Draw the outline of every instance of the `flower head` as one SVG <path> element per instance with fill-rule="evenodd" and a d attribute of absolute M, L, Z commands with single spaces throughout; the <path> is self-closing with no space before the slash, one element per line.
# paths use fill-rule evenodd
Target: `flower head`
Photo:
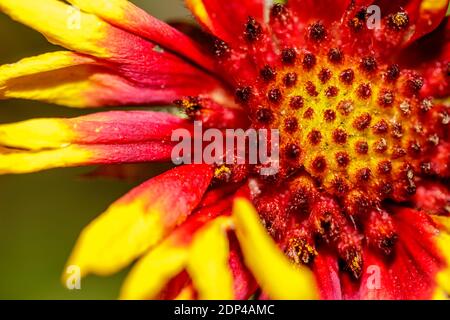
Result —
<path fill-rule="evenodd" d="M 279 170 L 276 175 L 263 175 L 266 164 L 183 164 L 140 185 L 114 203 L 82 232 L 67 264 L 79 266 L 82 274 L 110 275 L 137 260 L 123 286 L 121 298 L 155 298 L 245 299 L 251 297 L 281 299 L 424 299 L 450 296 L 450 103 L 450 63 L 448 1 L 383 1 L 357 0 L 321 1 L 291 0 L 282 5 L 260 0 L 185 0 L 202 28 L 184 23 L 165 24 L 124 0 L 68 0 L 80 10 L 56 0 L 22 1 L 2 0 L 0 10 L 44 34 L 52 42 L 70 50 L 41 55 L 0 67 L 0 97 L 39 100 L 78 108 L 139 105 L 175 105 L 185 116 L 170 113 L 146 111 L 110 111 L 69 119 L 37 119 L 0 126 L 0 173 L 25 173 L 57 167 L 170 161 L 174 143 L 170 138 L 175 129 L 194 130 L 194 121 L 200 121 L 205 128 L 280 130 Z"/>

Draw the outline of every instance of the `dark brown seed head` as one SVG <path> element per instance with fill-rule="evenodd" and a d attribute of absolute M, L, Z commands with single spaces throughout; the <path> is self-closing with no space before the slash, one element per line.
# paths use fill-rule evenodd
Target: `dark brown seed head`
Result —
<path fill-rule="evenodd" d="M 340 167 L 345 167 L 349 164 L 350 160 L 348 154 L 344 152 L 339 152 L 335 154 L 336 161 Z"/>
<path fill-rule="evenodd" d="M 354 79 L 354 71 L 351 69 L 346 69 L 340 74 L 340 78 L 343 83 L 348 84 L 352 84 Z"/>
<path fill-rule="evenodd" d="M 227 57 L 230 53 L 231 50 L 230 49 L 228 45 L 224 41 L 217 39 L 214 42 L 214 53 L 216 57 L 222 58 Z"/>
<path fill-rule="evenodd" d="M 363 99 L 367 99 L 371 97 L 372 92 L 370 84 L 361 84 L 358 88 L 358 96 Z"/>
<path fill-rule="evenodd" d="M 344 129 L 337 129 L 333 131 L 333 138 L 334 142 L 338 144 L 342 144 L 346 143 L 348 135 L 347 134 Z"/>
<path fill-rule="evenodd" d="M 305 86 L 306 90 L 310 96 L 314 97 L 318 96 L 319 93 L 318 93 L 315 85 L 310 81 L 308 81 Z"/>
<path fill-rule="evenodd" d="M 378 172 L 381 174 L 389 174 L 392 170 L 392 165 L 391 161 L 387 160 L 383 161 L 381 161 L 378 165 Z"/>
<path fill-rule="evenodd" d="M 325 92 L 325 95 L 330 98 L 335 97 L 338 95 L 339 91 L 339 89 L 337 87 L 333 86 L 329 87 L 328 87 Z"/>
<path fill-rule="evenodd" d="M 312 164 L 313 168 L 316 172 L 321 172 L 325 171 L 327 165 L 325 157 L 321 156 L 319 156 L 315 158 Z"/>
<path fill-rule="evenodd" d="M 297 159 L 300 155 L 301 154 L 301 150 L 299 146 L 297 144 L 293 143 L 289 143 L 285 148 L 285 155 L 290 159 Z"/>
<path fill-rule="evenodd" d="M 269 91 L 267 95 L 269 101 L 273 103 L 278 103 L 281 101 L 282 97 L 282 93 L 279 88 L 275 88 L 270 90 Z"/>
<path fill-rule="evenodd" d="M 303 97 L 299 96 L 295 96 L 291 98 L 290 103 L 290 107 L 293 109 L 297 110 L 303 108 L 304 104 L 304 100 Z"/>
<path fill-rule="evenodd" d="M 393 92 L 391 90 L 385 89 L 380 93 L 379 99 L 378 99 L 381 106 L 387 107 L 391 106 L 394 102 L 395 97 Z"/>
<path fill-rule="evenodd" d="M 372 117 L 371 116 L 369 113 L 364 113 L 354 120 L 353 125 L 357 130 L 361 131 L 367 129 L 370 125 Z"/>
<path fill-rule="evenodd" d="M 356 143 L 356 149 L 357 153 L 362 154 L 367 154 L 369 149 L 368 143 L 365 141 L 360 141 Z"/>
<path fill-rule="evenodd" d="M 387 143 L 386 139 L 382 138 L 383 139 L 378 140 L 374 145 L 376 152 L 380 153 L 384 153 L 387 149 Z"/>
<path fill-rule="evenodd" d="M 324 114 L 324 118 L 327 122 L 331 122 L 335 120 L 336 118 L 336 114 L 334 110 L 328 109 L 326 110 L 325 110 Z"/>
<path fill-rule="evenodd" d="M 298 78 L 297 74 L 293 72 L 289 72 L 284 76 L 283 81 L 286 87 L 294 87 L 297 82 Z"/>
<path fill-rule="evenodd" d="M 293 133 L 298 130 L 298 122 L 297 118 L 293 117 L 290 117 L 286 119 L 284 123 L 285 129 L 288 133 Z"/>
<path fill-rule="evenodd" d="M 422 77 L 418 76 L 415 76 L 407 80 L 407 88 L 410 94 L 417 94 L 422 88 L 424 84 L 424 81 Z"/>
<path fill-rule="evenodd" d="M 250 99 L 252 95 L 252 88 L 247 86 L 245 87 L 239 87 L 236 91 L 236 97 L 239 102 L 244 103 L 248 102 Z"/>
<path fill-rule="evenodd" d="M 287 49 L 283 49 L 281 55 L 282 62 L 287 65 L 291 65 L 294 64 L 297 56 L 295 49 L 291 48 L 285 48 Z"/>
<path fill-rule="evenodd" d="M 313 68 L 317 62 L 316 59 L 315 55 L 314 55 L 310 53 L 306 53 L 303 58 L 302 64 L 305 70 L 309 70 Z"/>
<path fill-rule="evenodd" d="M 316 145 L 320 143 L 322 138 L 322 135 L 320 131 L 316 130 L 313 130 L 308 134 L 308 138 L 311 143 L 311 144 Z"/>
<path fill-rule="evenodd" d="M 342 62 L 343 58 L 343 54 L 341 50 L 337 48 L 333 48 L 329 50 L 328 54 L 328 58 L 331 63 L 337 64 Z"/>
<path fill-rule="evenodd" d="M 358 181 L 363 182 L 365 182 L 369 180 L 371 176 L 371 170 L 368 168 L 363 168 L 358 171 L 357 176 Z"/>
<path fill-rule="evenodd" d="M 328 69 L 326 68 L 322 68 L 318 76 L 321 82 L 324 83 L 328 82 L 330 80 L 332 76 L 332 72 Z"/>
<path fill-rule="evenodd" d="M 313 41 L 319 42 L 325 39 L 327 33 L 325 28 L 323 24 L 321 22 L 317 22 L 312 24 L 311 24 L 308 29 L 309 38 Z"/>
<path fill-rule="evenodd" d="M 361 61 L 361 68 L 365 71 L 369 73 L 371 73 L 377 70 L 377 63 L 374 57 L 368 56 L 370 57 L 364 57 Z"/>
<path fill-rule="evenodd" d="M 260 24 L 252 17 L 249 17 L 247 22 L 245 26 L 244 37 L 248 42 L 254 42 L 260 39 L 262 35 L 262 28 Z"/>
<path fill-rule="evenodd" d="M 273 118 L 273 113 L 270 109 L 266 108 L 259 108 L 256 112 L 256 120 L 261 123 L 266 124 L 272 122 Z"/>
<path fill-rule="evenodd" d="M 387 133 L 387 132 L 389 128 L 388 123 L 383 119 L 382 119 L 373 126 L 374 133 L 377 134 L 383 134 Z"/>
<path fill-rule="evenodd" d="M 392 64 L 394 65 L 389 66 L 386 72 L 386 76 L 387 80 L 392 82 L 398 79 L 400 75 L 400 69 L 398 65 L 396 64 Z"/>
<path fill-rule="evenodd" d="M 270 13 L 271 18 L 274 19 L 280 19 L 284 20 L 289 14 L 288 10 L 286 9 L 285 5 L 277 3 L 272 6 Z"/>
<path fill-rule="evenodd" d="M 303 116 L 306 119 L 312 119 L 314 115 L 314 109 L 310 108 L 308 108 L 305 112 Z"/>
<path fill-rule="evenodd" d="M 264 81 L 269 82 L 274 80 L 276 76 L 276 72 L 273 68 L 268 65 L 267 65 L 261 69 L 260 73 L 261 77 Z"/>

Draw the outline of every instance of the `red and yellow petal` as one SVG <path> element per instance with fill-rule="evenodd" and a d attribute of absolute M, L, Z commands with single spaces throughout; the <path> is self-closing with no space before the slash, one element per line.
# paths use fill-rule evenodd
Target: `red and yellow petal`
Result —
<path fill-rule="evenodd" d="M 95 14 L 113 25 L 135 34 L 142 36 L 167 49 L 175 52 L 190 59 L 199 65 L 212 71 L 214 63 L 210 57 L 200 50 L 197 44 L 186 36 L 169 25 L 150 15 L 127 0 L 99 0 L 95 1 L 87 0 L 69 0 L 70 3 L 86 12 Z"/>
<path fill-rule="evenodd" d="M 237 198 L 234 203 L 233 216 L 235 222 L 236 234 L 241 247 L 246 265 L 252 272 L 261 288 L 273 299 L 315 299 L 319 297 L 317 286 L 316 282 L 312 273 L 308 268 L 300 266 L 296 267 L 287 259 L 268 234 L 261 223 L 258 214 L 249 201 L 244 198 Z"/>
<path fill-rule="evenodd" d="M 54 0 L 42 0 L 38 1 L 26 0 L 2 0 L 0 4 L 0 10 L 4 12 L 16 20 L 44 34 L 47 38 L 51 42 L 76 51 L 99 57 L 108 58 L 113 57 L 116 53 L 113 48 L 105 46 L 104 42 L 109 32 L 116 33 L 121 35 L 125 32 L 114 29 L 105 22 L 93 15 L 80 12 L 74 8 L 60 1 Z"/>
<path fill-rule="evenodd" d="M 227 1 L 213 0 L 185 0 L 187 6 L 195 16 L 200 23 L 215 35 L 225 41 L 236 42 L 242 34 L 244 25 L 249 17 L 252 17 L 261 22 L 263 22 L 266 8 L 265 7 L 265 1 L 261 0 L 231 0 Z"/>
<path fill-rule="evenodd" d="M 39 152 L 18 151 L 14 149 L 9 149 L 3 148 L 0 152 L 0 174 L 20 174 L 36 172 L 61 167 L 70 167 L 105 164 L 118 164 L 148 162 L 166 162 L 170 160 L 174 144 L 156 141 L 141 143 L 104 145 L 106 144 L 86 145 L 72 145 L 57 149 L 38 151 Z"/>
<path fill-rule="evenodd" d="M 188 272 L 192 279 L 193 284 L 197 291 L 199 299 L 206 300 L 230 300 L 234 298 L 233 276 L 229 264 L 229 246 L 227 234 L 231 221 L 229 217 L 223 217 L 211 222 L 197 232 L 193 239 L 191 246 L 187 267 Z"/>
<path fill-rule="evenodd" d="M 170 142 L 172 133 L 175 129 L 185 129 L 190 130 L 192 126 L 189 121 L 168 113 L 145 111 L 110 111 L 67 119 L 63 118 L 49 118 L 33 119 L 11 124 L 0 125 L 0 145 L 17 148 L 35 150 L 54 148 L 62 148 L 71 144 L 122 144 L 143 143 L 151 141 Z"/>
<path fill-rule="evenodd" d="M 65 167 L 95 164 L 112 164 L 133 163 L 155 161 L 169 161 L 174 143 L 170 141 L 173 130 L 183 128 L 190 131 L 190 125 L 188 121 L 166 113 L 142 111 L 111 111 L 113 112 L 98 113 L 71 119 L 34 119 L 17 123 L 0 125 L 0 145 L 9 148 L 0 153 L 0 174 L 11 173 L 25 173 L 60 167 Z"/>
<path fill-rule="evenodd" d="M 74 51 L 103 59 L 100 64 L 105 64 L 117 74 L 132 82 L 139 83 L 139 87 L 149 96 L 148 89 L 162 93 L 163 88 L 169 91 L 173 89 L 186 87 L 190 84 L 205 90 L 216 89 L 221 86 L 216 80 L 187 61 L 178 56 L 143 38 L 113 26 L 94 15 L 78 11 L 73 7 L 56 0 L 44 0 L 37 2 L 26 0 L 19 1 L 5 0 L 0 3 L 0 9 L 15 19 L 37 30 L 43 34 L 52 42 Z M 78 82 L 88 79 L 93 70 L 83 70 L 71 75 L 71 78 L 75 78 Z M 118 79 L 93 79 L 106 85 L 110 82 L 115 83 Z M 66 77 L 67 73 L 59 77 L 55 85 Z M 130 96 L 137 93 L 136 89 Z M 130 83 L 127 87 L 134 87 Z M 53 19 L 48 19 L 49 14 Z M 38 82 L 35 78 L 33 83 Z"/>
<path fill-rule="evenodd" d="M 446 263 L 445 267 L 437 274 L 436 278 L 439 288 L 436 292 L 435 298 L 443 298 L 447 299 L 450 295 L 450 216 L 433 216 L 433 220 L 440 226 L 441 232 L 437 235 L 435 240 L 438 248 Z M 441 294 L 439 297 L 439 292 Z"/>
<path fill-rule="evenodd" d="M 344 279 L 344 285 L 347 289 L 344 297 L 355 299 L 393 299 L 397 300 L 410 299 L 430 299 L 444 293 L 446 289 L 445 280 L 448 275 L 448 241 L 439 230 L 428 214 L 407 208 L 394 208 L 393 216 L 398 234 L 398 241 L 392 256 L 386 257 L 367 249 L 364 255 L 364 269 L 360 283 L 359 288 L 352 287 L 351 282 Z"/>
<path fill-rule="evenodd" d="M 197 236 L 201 238 L 205 236 L 219 237 L 221 251 L 214 257 L 219 259 L 214 261 L 208 260 L 208 262 L 221 267 L 221 271 L 225 268 L 223 260 L 227 255 L 227 246 L 222 235 L 228 224 L 228 219 L 224 218 L 215 218 L 221 215 L 228 206 L 228 202 L 219 201 L 217 204 L 205 207 L 199 210 L 195 213 L 184 223 L 172 232 L 163 242 L 140 259 L 133 267 L 126 279 L 123 285 L 120 296 L 121 299 L 154 299 L 159 297 L 165 287 L 169 285 L 170 281 L 180 275 L 188 266 L 196 263 L 190 255 L 193 250 L 194 256 L 197 257 L 195 253 L 204 244 L 199 242 Z M 209 296 L 218 292 L 222 294 L 219 288 L 212 288 L 198 279 L 198 274 L 191 270 L 194 278 L 202 293 Z M 199 258 L 204 262 L 209 257 L 206 255 Z M 170 266 L 165 265 L 170 258 Z M 209 277 L 214 276 L 209 270 Z M 176 296 L 182 292 L 177 293 L 173 292 Z M 218 278 L 213 281 L 221 281 Z M 171 292 L 174 288 L 169 288 Z M 214 285 L 214 282 L 209 284 Z"/>
<path fill-rule="evenodd" d="M 91 57 L 71 52 L 60 51 L 25 59 L 13 64 L 4 65 L 0 67 L 0 99 L 13 98 L 18 98 L 42 101 L 73 107 L 96 107 L 126 105 L 169 104 L 181 96 L 195 95 L 213 93 L 220 87 L 216 82 L 201 72 L 180 61 L 173 63 L 163 57 L 160 64 L 154 65 L 151 73 L 138 66 L 131 68 L 132 77 L 141 80 L 140 84 L 130 80 L 120 72 L 119 68 L 108 63 Z"/>
<path fill-rule="evenodd" d="M 101 275 L 108 275 L 120 270 L 159 242 L 187 218 L 194 208 L 198 205 L 212 178 L 212 173 L 209 166 L 199 165 L 187 165 L 173 169 L 142 184 L 114 203 L 107 210 L 84 229 L 77 242 L 67 265 L 76 265 L 80 267 L 82 275 L 93 273 Z M 161 263 L 167 268 L 172 267 L 176 269 L 176 265 L 180 263 L 187 254 L 184 249 L 172 248 L 168 251 L 160 248 L 155 252 L 157 256 L 161 255 Z"/>
<path fill-rule="evenodd" d="M 133 268 L 129 275 L 125 280 L 120 293 L 120 299 L 128 300 L 145 299 L 156 299 L 165 286 L 170 280 L 183 271 L 187 263 L 189 254 L 189 249 L 184 246 L 178 246 L 174 244 L 168 239 L 141 259 Z"/>
<path fill-rule="evenodd" d="M 419 7 L 418 18 L 415 23 L 415 30 L 414 34 L 410 40 L 411 42 L 429 33 L 438 27 L 446 15 L 449 7 L 449 0 L 422 0 Z"/>
<path fill-rule="evenodd" d="M 328 252 L 324 251 L 319 253 L 317 257 L 315 257 L 314 262 L 312 269 L 315 275 L 317 283 L 320 293 L 320 298 L 326 300 L 339 300 L 343 299 L 342 294 L 341 284 L 339 276 L 340 272 L 338 262 L 338 258 L 335 254 Z"/>

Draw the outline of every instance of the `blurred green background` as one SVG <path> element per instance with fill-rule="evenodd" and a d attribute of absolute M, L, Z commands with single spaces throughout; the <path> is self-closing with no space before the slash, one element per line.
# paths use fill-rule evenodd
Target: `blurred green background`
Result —
<path fill-rule="evenodd" d="M 74 169 L 59 169 L 33 174 L 0 176 L 0 299 L 113 299 L 117 297 L 125 271 L 113 277 L 103 278 L 92 276 L 82 280 L 81 290 L 68 290 L 59 282 L 67 258 L 81 229 L 100 213 L 106 209 L 109 204 L 133 187 L 136 183 L 105 179 L 88 179 L 80 176 L 88 172 L 93 168 L 76 168 Z M 51 45 L 38 33 L 13 21 L 0 12 L 0 64 L 11 63 L 25 57 L 60 49 Z M 13 122 L 35 117 L 67 117 L 79 115 L 84 111 L 28 101 L 0 101 L 0 123 Z M 134 0 L 133 2 L 160 19 L 190 18 L 189 12 L 184 8 L 182 0 Z M 155 172 L 161 169 L 156 166 Z"/>

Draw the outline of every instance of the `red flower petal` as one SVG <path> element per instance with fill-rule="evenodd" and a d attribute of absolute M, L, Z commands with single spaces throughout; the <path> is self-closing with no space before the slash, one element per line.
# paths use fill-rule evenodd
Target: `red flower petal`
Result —
<path fill-rule="evenodd" d="M 373 50 L 377 51 L 377 55 L 390 60 L 403 48 L 412 42 L 435 29 L 441 22 L 445 15 L 448 5 L 448 0 L 411 0 L 393 1 L 383 0 L 378 2 L 372 3 L 379 6 L 381 10 L 381 27 L 369 29 L 364 18 L 360 18 L 370 3 L 357 3 L 348 10 L 344 18 L 340 33 L 343 38 L 343 47 L 349 46 L 347 50 L 355 50 L 373 54 Z M 396 15 L 401 14 L 400 18 Z"/>
<path fill-rule="evenodd" d="M 257 284 L 254 278 L 244 263 L 243 257 L 236 239 L 233 236 L 230 240 L 230 257 L 229 262 L 232 273 L 233 274 L 234 282 L 235 299 L 240 300 L 245 300 L 249 299 L 251 295 L 255 292 L 257 288 Z"/>
<path fill-rule="evenodd" d="M 449 7 L 449 0 L 421 0 L 417 19 L 415 22 L 415 33 L 409 41 L 411 42 L 429 33 L 439 26 L 442 21 L 446 15 L 447 11 Z"/>
<path fill-rule="evenodd" d="M 97 15 L 113 25 L 148 39 L 157 44 L 165 48 L 188 58 L 199 65 L 207 69 L 212 70 L 214 64 L 210 56 L 201 51 L 198 46 L 190 39 L 169 25 L 150 15 L 130 2 L 121 0 L 112 2 L 108 0 L 99 0 L 95 1 L 87 0 L 69 0 L 69 2 L 86 12 L 93 13 Z"/>
<path fill-rule="evenodd" d="M 22 60 L 14 64 L 0 66 L 0 99 L 9 98 L 22 98 L 42 101 L 75 107 L 92 107 L 126 105 L 163 104 L 170 104 L 180 96 L 195 95 L 210 93 L 221 86 L 218 82 L 203 72 L 191 66 L 172 54 L 152 52 L 152 48 L 146 48 L 151 51 L 144 54 L 147 58 L 146 63 L 136 64 L 141 58 L 135 57 L 135 61 L 117 65 L 100 60 L 70 52 L 54 52 Z"/>
<path fill-rule="evenodd" d="M 74 166 L 90 164 L 100 164 L 125 163 L 151 161 L 168 161 L 171 157 L 171 152 L 174 145 L 171 141 L 171 135 L 173 130 L 180 128 L 190 129 L 191 126 L 188 121 L 166 113 L 142 111 L 134 111 L 126 112 L 115 111 L 89 115 L 71 119 L 37 119 L 11 124 L 0 125 L 0 145 L 22 149 L 27 151 L 18 151 L 0 155 L 0 173 L 17 173 L 37 171 L 62 166 Z"/>
<path fill-rule="evenodd" d="M 436 181 L 431 182 L 422 182 L 418 187 L 416 193 L 412 198 L 412 200 L 415 205 L 419 210 L 423 210 L 429 214 L 438 215 L 443 215 L 450 214 L 450 192 L 449 187 L 443 184 Z"/>
<path fill-rule="evenodd" d="M 327 23 L 340 20 L 342 17 L 345 11 L 351 3 L 353 1 L 347 0 L 323 0 L 319 1 L 315 0 L 289 0 L 288 3 L 289 7 L 291 7 L 299 18 L 302 23 L 306 23 L 319 20 L 327 22 Z"/>
<path fill-rule="evenodd" d="M 328 300 L 341 300 L 342 296 L 341 285 L 339 275 L 339 268 L 337 258 L 334 254 L 324 251 L 317 255 L 314 260 L 313 269 L 320 292 L 321 299 Z"/>
<path fill-rule="evenodd" d="M 212 32 L 215 35 L 225 41 L 234 42 L 243 34 L 244 26 L 249 16 L 254 18 L 262 23 L 264 19 L 264 0 L 230 0 L 226 1 L 216 0 L 186 0 L 187 5 L 202 25 Z"/>
<path fill-rule="evenodd" d="M 348 288 L 353 288 L 347 292 L 347 298 L 358 299 L 431 299 L 437 289 L 436 276 L 445 266 L 444 261 L 435 244 L 434 239 L 438 231 L 430 217 L 425 213 L 405 208 L 395 208 L 393 216 L 399 239 L 392 256 L 388 257 L 379 255 L 367 249 L 364 256 L 364 269 L 359 288 L 347 278 L 343 280 Z"/>
<path fill-rule="evenodd" d="M 450 94 L 450 78 L 448 74 L 450 63 L 450 20 L 447 16 L 434 31 L 419 39 L 403 50 L 398 59 L 399 62 L 409 68 L 417 70 L 421 72 L 425 81 L 421 93 L 424 97 L 432 96 L 444 98 Z"/>

